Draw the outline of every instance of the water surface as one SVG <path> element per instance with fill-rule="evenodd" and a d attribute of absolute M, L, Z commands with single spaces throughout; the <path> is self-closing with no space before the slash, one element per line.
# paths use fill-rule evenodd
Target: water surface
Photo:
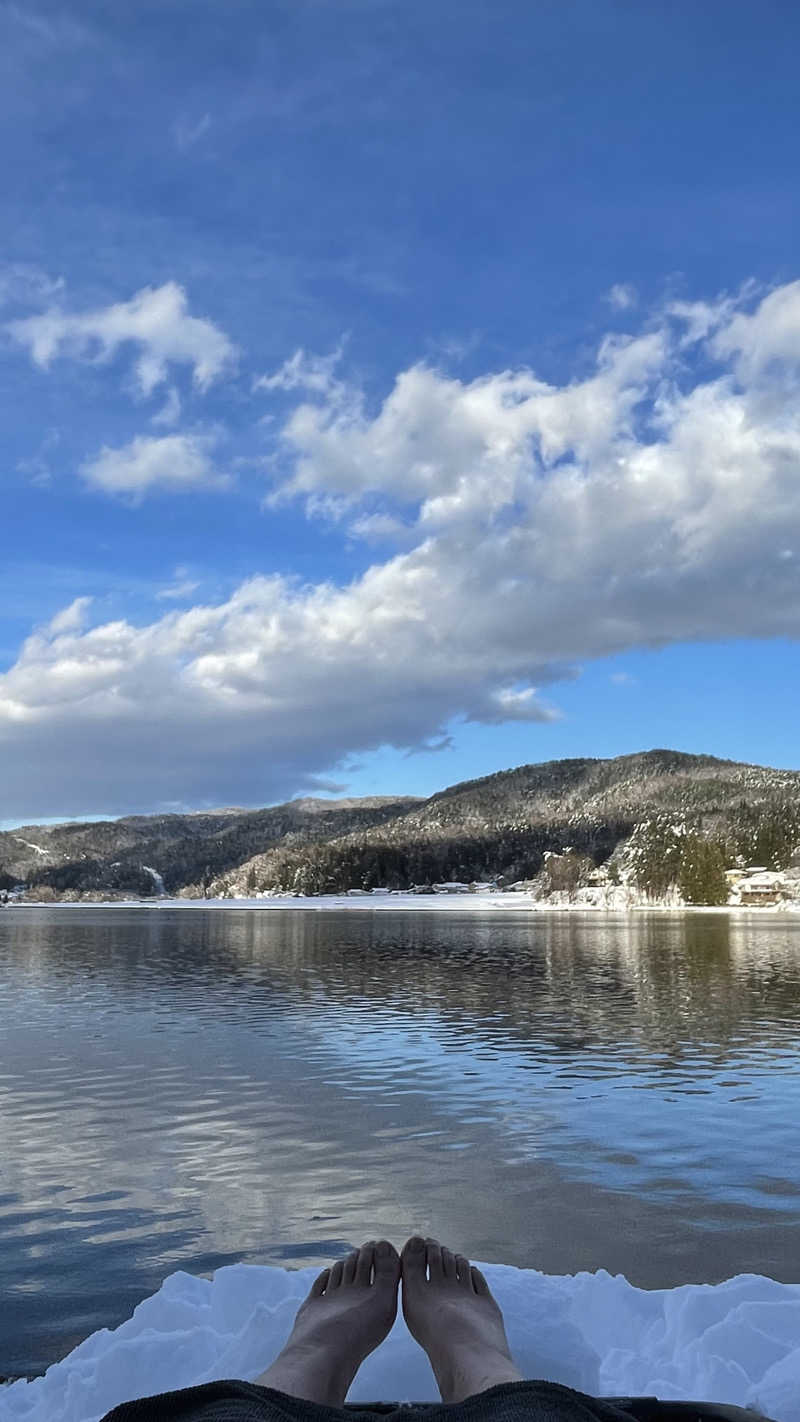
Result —
<path fill-rule="evenodd" d="M 206 1273 L 223 1263 L 321 1264 L 369 1236 L 433 1232 L 475 1257 L 562 1273 L 604 1267 L 649 1288 L 761 1271 L 788 1282 L 800 1278 L 800 919 L 779 915 L 395 913 L 236 910 L 14 908 L 0 912 L 0 1125 L 4 1150 L 0 1170 L 0 1375 L 39 1372 L 95 1328 L 115 1325 L 174 1268 Z"/>

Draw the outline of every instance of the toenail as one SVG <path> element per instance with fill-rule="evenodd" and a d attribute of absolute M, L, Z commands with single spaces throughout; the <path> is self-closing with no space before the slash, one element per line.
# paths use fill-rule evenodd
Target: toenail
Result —
<path fill-rule="evenodd" d="M 384 1255 L 390 1252 L 391 1246 L 388 1241 L 382 1240 L 376 1244 L 376 1251 L 380 1254 Z"/>
<path fill-rule="evenodd" d="M 425 1240 L 419 1236 L 414 1236 L 409 1239 L 407 1246 L 408 1249 L 417 1250 L 424 1249 L 425 1245 Z"/>

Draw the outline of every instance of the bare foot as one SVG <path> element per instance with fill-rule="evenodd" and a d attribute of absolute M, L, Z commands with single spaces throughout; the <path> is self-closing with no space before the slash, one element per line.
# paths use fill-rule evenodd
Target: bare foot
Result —
<path fill-rule="evenodd" d="M 369 1242 L 320 1274 L 299 1310 L 289 1340 L 271 1367 L 256 1379 L 257 1383 L 292 1395 L 333 1406 L 341 1406 L 361 1362 L 388 1334 L 396 1317 L 400 1262 L 396 1249 L 387 1241 Z"/>
<path fill-rule="evenodd" d="M 401 1257 L 403 1313 L 410 1332 L 428 1355 L 444 1402 L 455 1402 L 504 1382 L 520 1381 L 523 1377 L 512 1361 L 500 1308 L 493 1297 L 482 1273 L 463 1256 L 455 1254 L 432 1239 L 413 1237 L 404 1246 Z"/>

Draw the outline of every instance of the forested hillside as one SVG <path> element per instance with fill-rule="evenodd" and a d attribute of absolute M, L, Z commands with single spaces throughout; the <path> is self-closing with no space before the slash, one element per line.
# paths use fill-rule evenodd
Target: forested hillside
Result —
<path fill-rule="evenodd" d="M 210 813 L 132 817 L 97 823 L 71 823 L 55 826 L 29 826 L 0 834 L 0 887 L 10 888 L 19 881 L 58 897 L 66 893 L 151 896 L 159 892 L 159 879 L 169 894 L 193 885 L 200 896 L 214 879 L 274 844 L 299 847 L 354 830 L 364 831 L 413 806 L 413 799 L 375 797 L 358 800 L 327 801 L 302 798 L 277 807 L 254 811 L 226 810 Z"/>
<path fill-rule="evenodd" d="M 671 845 L 672 829 L 693 848 L 706 865 L 709 844 L 725 866 L 741 857 L 783 869 L 800 839 L 800 772 L 776 770 L 659 750 L 610 760 L 565 760 L 527 766 L 451 787 L 367 830 L 356 830 L 314 846 L 276 845 L 213 884 L 214 893 L 292 892 L 314 894 L 380 886 L 402 888 L 451 880 L 509 883 L 539 876 L 548 853 L 561 855 L 568 850 L 585 875 L 625 849 L 636 831 L 636 853 L 620 857 L 621 868 L 646 892 L 661 898 L 667 886 L 690 883 L 691 867 L 686 854 L 676 856 Z M 670 840 L 670 854 L 664 864 L 664 838 Z M 699 895 L 706 868 L 693 886 Z"/>
<path fill-rule="evenodd" d="M 318 894 L 381 887 L 404 889 L 455 880 L 510 883 L 536 880 L 541 893 L 589 882 L 602 865 L 609 882 L 624 880 L 655 900 L 676 891 L 686 902 L 725 903 L 726 871 L 739 862 L 784 870 L 800 844 L 800 774 L 659 750 L 610 760 L 565 760 L 525 766 L 451 787 L 427 799 L 297 800 L 270 809 L 127 818 L 99 823 L 28 827 L 0 834 L 0 888 L 27 884 L 29 897 L 40 899 L 135 896 L 245 896 L 262 893 Z"/>

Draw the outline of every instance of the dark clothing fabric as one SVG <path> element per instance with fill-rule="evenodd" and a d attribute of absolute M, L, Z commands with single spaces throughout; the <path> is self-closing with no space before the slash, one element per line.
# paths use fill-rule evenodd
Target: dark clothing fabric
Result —
<path fill-rule="evenodd" d="M 758 1415 L 744 1409 L 704 1404 L 660 1402 L 654 1398 L 596 1398 L 548 1381 L 525 1381 L 499 1385 L 454 1404 L 430 1403 L 369 1405 L 349 1404 L 342 1408 L 325 1406 L 254 1384 L 234 1380 L 216 1382 L 124 1403 L 106 1415 L 102 1422 L 376 1422 L 377 1417 L 383 1422 L 702 1422 L 715 1418 L 735 1422 L 750 1422 Z"/>

